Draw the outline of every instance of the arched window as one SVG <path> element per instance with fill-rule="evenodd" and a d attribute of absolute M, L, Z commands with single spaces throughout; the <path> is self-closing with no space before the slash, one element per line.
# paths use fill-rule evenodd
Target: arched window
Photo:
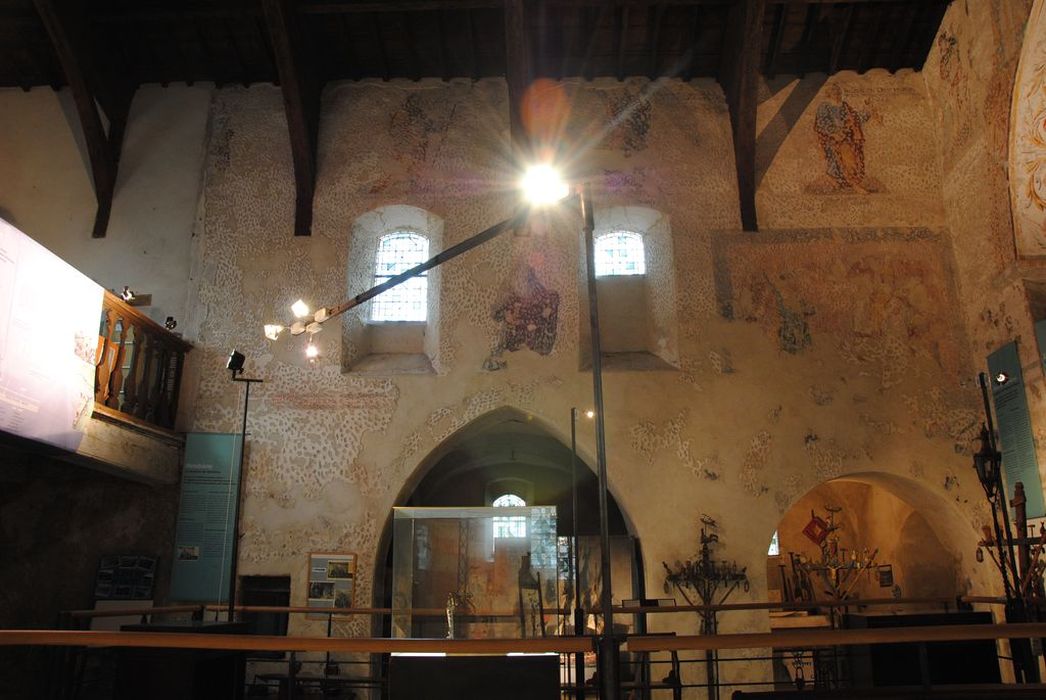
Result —
<path fill-rule="evenodd" d="M 522 538 L 527 536 L 526 516 L 494 516 L 493 521 L 494 538 Z M 526 507 L 526 501 L 514 494 L 508 493 L 500 496 L 493 501 L 493 507 Z"/>
<path fill-rule="evenodd" d="M 371 302 L 370 320 L 378 322 L 397 321 L 425 322 L 427 314 L 427 300 L 428 282 L 427 273 L 423 273 L 376 297 Z M 376 286 L 428 259 L 429 242 L 426 237 L 411 231 L 398 231 L 381 237 L 378 244 L 373 282 Z"/>
<path fill-rule="evenodd" d="M 594 242 L 595 265 L 595 273 L 597 277 L 606 276 L 629 275 L 644 275 L 646 271 L 645 266 L 645 257 L 643 237 L 639 234 L 627 231 L 614 231 L 597 236 Z"/>
<path fill-rule="evenodd" d="M 768 556 L 780 556 L 780 551 L 779 538 L 778 531 L 774 531 L 768 550 Z"/>

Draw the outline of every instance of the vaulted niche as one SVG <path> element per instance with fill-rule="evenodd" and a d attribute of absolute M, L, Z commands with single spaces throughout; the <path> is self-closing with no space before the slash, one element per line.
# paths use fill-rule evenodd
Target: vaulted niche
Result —
<path fill-rule="evenodd" d="M 459 547 L 452 511 L 439 521 L 419 517 L 410 535 L 404 535 L 402 518 L 398 518 L 396 538 L 414 537 L 405 556 L 414 560 L 414 596 L 427 595 L 429 605 L 413 607 L 443 607 L 450 593 L 470 593 L 476 610 L 458 608 L 457 637 L 495 633 L 499 636 L 533 636 L 534 628 L 525 631 L 510 617 L 494 630 L 478 629 L 487 622 L 470 623 L 470 615 L 488 605 L 499 609 L 492 612 L 513 613 L 518 611 L 517 573 L 524 555 L 534 556 L 531 533 L 516 511 L 522 501 L 526 507 L 555 506 L 560 568 L 568 565 L 573 522 L 571 482 L 571 449 L 540 421 L 514 409 L 504 408 L 486 414 L 448 438 L 422 461 L 396 501 L 397 506 L 413 509 L 437 508 L 460 509 L 506 506 L 505 515 L 471 519 L 461 530 L 473 546 Z M 587 609 L 598 606 L 599 585 L 586 585 L 586 581 L 598 581 L 599 555 L 598 485 L 595 473 L 580 455 L 577 462 L 582 606 Z M 638 548 L 624 516 L 611 494 L 608 513 L 612 547 L 613 592 L 615 600 L 641 597 L 642 568 Z M 394 550 L 402 557 L 405 543 L 395 541 L 391 516 L 382 533 L 374 590 L 376 607 L 393 607 Z M 543 608 L 570 607 L 573 595 L 570 577 L 562 573 L 555 582 L 544 575 L 542 601 Z M 413 636 L 445 636 L 445 619 L 419 620 L 415 615 Z M 495 566 L 511 568 L 509 590 L 489 591 L 493 577 L 483 572 Z M 550 613 L 543 616 L 546 634 L 566 633 L 569 622 Z M 390 634 L 389 621 L 373 633 Z M 569 413 L 564 416 L 563 433 L 569 435 Z M 579 422 L 579 431 L 591 428 Z"/>
<path fill-rule="evenodd" d="M 595 209 L 594 256 L 600 332 L 604 369 L 611 371 L 673 370 L 678 368 L 678 325 L 675 307 L 676 285 L 672 238 L 668 217 L 653 209 L 631 206 Z M 581 305 L 578 330 L 581 370 L 591 368 L 591 344 L 586 271 L 582 270 L 579 280 Z"/>

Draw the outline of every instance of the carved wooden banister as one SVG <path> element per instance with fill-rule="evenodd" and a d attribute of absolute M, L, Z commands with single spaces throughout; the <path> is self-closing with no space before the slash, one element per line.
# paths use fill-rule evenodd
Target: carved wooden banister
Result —
<path fill-rule="evenodd" d="M 185 354 L 192 349 L 192 345 L 169 331 L 109 291 L 105 291 L 99 335 L 95 389 L 95 405 L 109 409 L 106 413 L 126 416 L 134 420 L 169 430 L 173 429 L 177 411 L 180 383 Z"/>

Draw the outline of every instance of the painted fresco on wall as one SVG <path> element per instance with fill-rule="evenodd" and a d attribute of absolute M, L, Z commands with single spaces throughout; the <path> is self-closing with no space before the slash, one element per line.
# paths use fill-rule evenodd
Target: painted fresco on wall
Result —
<path fill-rule="evenodd" d="M 882 191 L 882 184 L 866 172 L 864 126 L 873 116 L 873 110 L 866 104 L 863 110 L 855 109 L 845 98 L 841 87 L 837 83 L 827 86 L 824 94 L 826 99 L 817 107 L 814 123 L 814 130 L 824 156 L 825 174 L 808 185 L 807 191 L 815 194 L 844 193 L 865 194 Z"/>
<path fill-rule="evenodd" d="M 940 236 L 924 229 L 837 234 L 825 231 L 819 235 L 791 233 L 769 234 L 756 243 L 742 239 L 723 240 L 722 262 L 717 264 L 717 284 L 726 316 L 760 325 L 785 353 L 798 354 L 828 334 L 837 339 L 838 349 L 854 363 L 873 362 L 882 365 L 881 385 L 885 388 L 899 384 L 920 358 L 953 373 L 960 371 L 960 353 L 955 325 L 938 311 L 954 305 L 946 247 Z"/>
<path fill-rule="evenodd" d="M 652 104 L 646 95 L 625 92 L 605 96 L 606 118 L 610 131 L 602 146 L 608 149 L 621 151 L 626 157 L 646 150 L 651 121 Z"/>
<path fill-rule="evenodd" d="M 1010 182 L 1015 234 L 1018 250 L 1022 255 L 1046 255 L 1046 17 L 1046 3 L 1039 0 L 1033 9 L 1026 31 L 1026 41 L 1022 52 L 1013 94 L 1013 124 L 1010 149 Z"/>
<path fill-rule="evenodd" d="M 484 368 L 490 370 L 503 368 L 506 364 L 501 358 L 504 352 L 514 352 L 525 347 L 541 355 L 548 355 L 555 346 L 560 296 L 557 291 L 547 289 L 539 281 L 533 268 L 528 268 L 525 287 L 522 293 L 512 292 L 504 302 L 495 306 L 492 313 L 493 319 L 501 324 L 500 332 L 491 356 L 484 364 Z"/>

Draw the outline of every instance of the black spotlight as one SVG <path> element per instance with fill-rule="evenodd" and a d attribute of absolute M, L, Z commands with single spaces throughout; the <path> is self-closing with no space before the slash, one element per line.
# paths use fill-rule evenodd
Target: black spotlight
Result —
<path fill-rule="evenodd" d="M 234 375 L 241 374 L 244 370 L 243 368 L 245 360 L 245 356 L 241 353 L 233 349 L 228 358 L 227 367 Z"/>

